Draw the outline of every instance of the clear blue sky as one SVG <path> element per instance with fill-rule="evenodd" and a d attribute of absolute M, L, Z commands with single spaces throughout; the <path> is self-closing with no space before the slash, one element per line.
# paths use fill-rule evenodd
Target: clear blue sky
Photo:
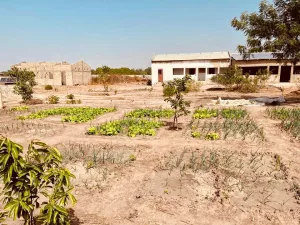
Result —
<path fill-rule="evenodd" d="M 230 21 L 235 16 L 239 16 L 243 11 L 256 12 L 260 0 L 129 0 L 0 0 L 0 71 L 9 69 L 10 65 L 23 61 L 66 61 L 73 63 L 80 60 L 84 60 L 94 68 L 98 66 L 107 65 L 111 67 L 124 67 L 145 68 L 150 66 L 152 55 L 162 53 L 188 53 L 214 51 L 235 51 L 237 45 L 246 42 L 242 33 L 234 30 L 230 25 Z"/>

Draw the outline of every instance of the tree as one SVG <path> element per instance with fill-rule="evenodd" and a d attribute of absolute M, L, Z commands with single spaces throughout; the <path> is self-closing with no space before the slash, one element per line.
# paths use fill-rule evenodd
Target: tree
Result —
<path fill-rule="evenodd" d="M 300 0 L 274 0 L 273 4 L 268 3 L 266 0 L 262 0 L 260 4 L 258 13 L 249 13 L 245 12 L 241 14 L 240 19 L 235 18 L 231 21 L 231 25 L 237 30 L 243 31 L 247 38 L 247 43 L 245 46 L 241 45 L 238 46 L 238 51 L 247 59 L 252 53 L 259 52 L 273 52 L 273 55 L 279 60 L 287 59 L 295 65 L 296 63 L 300 61 Z"/>
<path fill-rule="evenodd" d="M 191 112 L 187 109 L 190 105 L 190 101 L 186 101 L 183 97 L 183 93 L 187 93 L 188 89 L 187 84 L 191 79 L 192 78 L 188 75 L 181 79 L 177 78 L 173 80 L 169 81 L 165 84 L 163 84 L 164 88 L 165 89 L 169 91 L 164 91 L 164 94 L 167 98 L 164 99 L 164 101 L 169 102 L 174 110 L 173 127 L 174 128 L 176 128 L 178 123 L 178 118 L 183 115 L 186 115 Z"/>
<path fill-rule="evenodd" d="M 35 79 L 35 74 L 32 72 L 25 69 L 23 70 L 15 67 L 10 70 L 8 70 L 7 74 L 11 77 L 15 78 L 16 79 L 16 83 L 14 87 L 14 93 L 22 96 L 22 98 L 24 101 L 32 99 L 33 90 L 33 86 L 37 85 L 36 84 Z"/>
<path fill-rule="evenodd" d="M 6 214 L 14 219 L 22 217 L 24 220 L 24 225 L 36 225 L 37 220 L 41 221 L 43 225 L 69 225 L 70 223 L 66 207 L 69 202 L 76 203 L 76 199 L 71 193 L 73 188 L 70 183 L 71 179 L 76 177 L 70 171 L 65 168 L 61 167 L 62 159 L 60 152 L 56 149 L 36 140 L 31 141 L 27 153 L 23 156 L 23 146 L 13 142 L 7 138 L 0 137 L 0 177 L 2 180 L 3 188 L 2 193 L 4 196 L 3 200 L 5 212 L 0 213 L 1 220 Z M 34 210 L 40 208 L 40 213 L 35 219 L 34 215 Z M 43 196 L 44 200 L 39 198 Z"/>
<path fill-rule="evenodd" d="M 149 67 L 145 69 L 145 73 L 148 75 L 151 75 L 152 73 L 151 67 Z"/>
<path fill-rule="evenodd" d="M 101 69 L 101 73 L 99 74 L 99 78 L 104 87 L 105 92 L 108 92 L 109 74 L 110 70 L 111 71 L 110 67 L 106 66 L 103 66 Z M 96 72 L 98 70 L 97 68 Z"/>

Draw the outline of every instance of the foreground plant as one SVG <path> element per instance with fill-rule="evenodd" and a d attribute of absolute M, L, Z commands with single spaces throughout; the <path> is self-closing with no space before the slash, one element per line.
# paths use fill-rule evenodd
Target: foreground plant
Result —
<path fill-rule="evenodd" d="M 15 220 L 22 217 L 25 225 L 36 225 L 38 220 L 45 225 L 70 225 L 68 213 L 66 207 L 70 201 L 74 206 L 76 199 L 72 193 L 71 179 L 76 177 L 70 171 L 65 168 L 61 167 L 62 157 L 60 153 L 57 149 L 37 140 L 32 140 L 25 155 L 23 152 L 23 146 L 13 142 L 7 138 L 1 136 L 0 141 L 0 175 L 3 185 L 2 193 L 5 212 L 1 213 L 2 217 L 6 214 Z M 40 214 L 35 218 L 34 211 L 40 208 Z"/>
<path fill-rule="evenodd" d="M 165 84 L 164 85 L 164 94 L 167 97 L 163 100 L 171 104 L 171 107 L 174 111 L 173 128 L 177 127 L 178 122 L 178 118 L 181 116 L 186 115 L 191 112 L 187 109 L 190 105 L 190 101 L 188 101 L 184 100 L 183 95 L 183 94 L 188 92 L 188 86 L 187 88 L 188 83 L 191 79 L 192 78 L 188 75 L 187 75 L 181 79 L 176 79 L 169 81 Z M 166 90 L 168 90 L 168 92 L 165 91 Z"/>

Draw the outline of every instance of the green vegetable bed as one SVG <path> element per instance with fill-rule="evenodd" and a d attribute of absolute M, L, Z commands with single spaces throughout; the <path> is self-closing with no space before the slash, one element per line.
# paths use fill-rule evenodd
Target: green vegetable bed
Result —
<path fill-rule="evenodd" d="M 122 120 L 118 120 L 109 122 L 107 122 L 98 126 L 94 126 L 89 128 L 87 132 L 88 134 L 93 135 L 101 135 L 110 136 L 117 135 L 121 133 L 127 134 L 130 137 L 135 137 L 138 135 L 142 135 L 155 136 L 156 134 L 156 129 L 161 127 L 165 124 L 163 123 L 164 122 L 145 119 L 126 119 Z"/>
<path fill-rule="evenodd" d="M 174 110 L 168 109 L 139 109 L 132 111 L 126 114 L 125 117 L 130 118 L 169 118 L 173 116 L 174 114 Z"/>
<path fill-rule="evenodd" d="M 63 116 L 62 119 L 63 122 L 80 123 L 86 122 L 95 119 L 97 116 L 102 115 L 109 112 L 113 112 L 117 110 L 113 108 L 103 108 L 81 107 L 61 107 L 59 108 L 49 109 L 45 110 L 41 110 L 26 116 L 19 116 L 16 118 L 20 120 L 33 119 L 40 119 L 45 118 L 50 116 L 59 115 Z"/>

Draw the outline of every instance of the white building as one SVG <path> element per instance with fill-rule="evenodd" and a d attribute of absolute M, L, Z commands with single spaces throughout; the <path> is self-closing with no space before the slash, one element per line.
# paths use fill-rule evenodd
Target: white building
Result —
<path fill-rule="evenodd" d="M 169 81 L 175 78 L 181 78 L 188 74 L 192 76 L 192 79 L 199 81 L 206 81 L 211 79 L 211 77 L 219 73 L 222 73 L 225 69 L 231 65 L 231 58 L 229 52 L 213 52 L 209 53 L 204 53 L 182 54 L 163 54 L 155 55 L 152 59 L 152 84 L 159 82 Z"/>

